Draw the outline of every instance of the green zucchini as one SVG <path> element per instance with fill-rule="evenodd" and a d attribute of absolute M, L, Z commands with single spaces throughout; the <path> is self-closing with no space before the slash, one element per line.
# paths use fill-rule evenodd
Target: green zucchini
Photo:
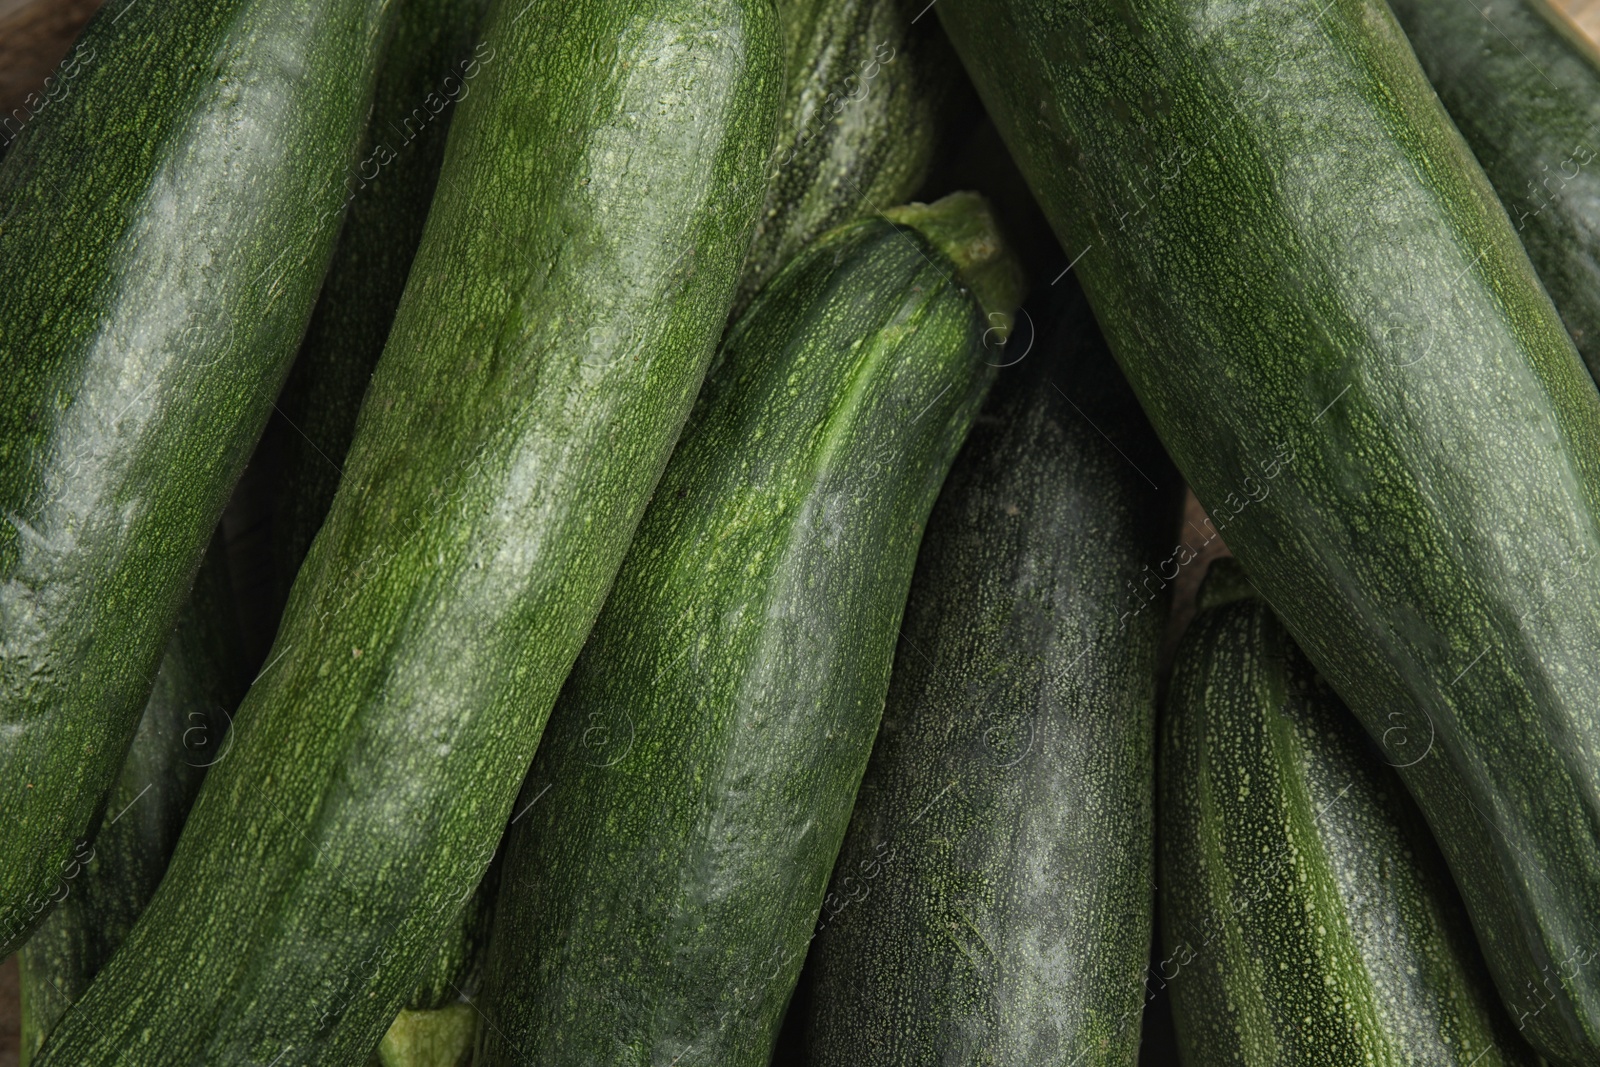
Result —
<path fill-rule="evenodd" d="M 916 19 L 926 0 L 779 0 L 777 6 L 785 37 L 786 78 L 777 149 L 770 168 L 766 196 L 735 303 L 736 317 L 752 297 L 798 250 L 835 226 L 903 202 L 922 185 L 938 146 L 944 105 L 959 74 L 947 41 L 933 18 Z"/>
<path fill-rule="evenodd" d="M 387 20 L 388 0 L 337 0 L 313 5 L 287 0 L 178 0 L 173 3 L 107 6 L 82 38 L 98 58 L 74 80 L 74 89 L 26 127 L 0 166 L 0 509 L 0 782 L 0 957 L 20 943 L 43 916 L 73 850 L 83 847 L 104 810 L 183 601 L 228 496 L 267 418 L 307 319 L 336 237 L 343 196 L 339 180 L 359 140 Z"/>
<path fill-rule="evenodd" d="M 917 205 L 839 228 L 807 248 L 766 287 L 733 329 L 597 624 L 563 692 L 510 831 L 488 960 L 478 1066 L 679 1063 L 766 1066 L 818 912 L 881 712 L 898 622 L 926 514 L 989 384 L 984 309 L 1005 316 L 1021 283 L 979 197 L 959 193 L 931 206 Z"/>
<path fill-rule="evenodd" d="M 157 888 L 207 768 L 228 754 L 228 721 L 247 687 L 248 678 L 221 532 L 214 536 L 167 647 L 147 706 L 110 799 L 106 825 L 99 829 L 89 859 L 68 883 L 64 897 L 19 953 L 22 1016 L 21 1062 L 25 1067 L 62 1014 L 77 999 L 124 938 Z"/>
<path fill-rule="evenodd" d="M 458 106 L 429 219 L 390 336 L 365 398 L 338 492 L 294 585 L 270 660 L 240 707 L 232 754 L 209 774 L 160 890 L 117 955 L 48 1041 L 37 1064 L 356 1063 L 374 1050 L 477 885 L 499 841 L 556 693 L 587 633 L 695 396 L 726 317 L 757 209 L 775 127 L 781 60 L 777 20 L 767 0 L 497 0 L 482 34 L 497 57 Z"/>
<path fill-rule="evenodd" d="M 1527 1025 L 1532 1043 L 1558 1064 L 1600 1063 L 1600 966 L 1574 965 L 1600 946 L 1600 720 L 1600 398 L 1485 177 L 1429 88 L 1394 18 L 1379 0 L 1255 0 L 1221 7 L 1157 0 L 1134 11 L 1116 0 L 955 0 L 935 8 L 1069 254 L 1113 350 L 1164 443 L 1232 549 L 1297 641 L 1403 772 L 1445 853 L 1505 1002 L 1551 978 L 1554 1001 Z"/>
<path fill-rule="evenodd" d="M 1508 210 L 1530 258 L 1592 374 L 1600 372 L 1600 130 L 1600 49 L 1546 0 L 1518 0 L 1487 6 L 1414 0 L 1394 0 L 1390 4 L 1435 89 Z"/>
<path fill-rule="evenodd" d="M 1502 1012 L 1440 854 L 1395 771 L 1376 758 L 1361 728 L 1309 664 L 1261 599 L 1246 597 L 1202 612 L 1186 633 L 1176 663 L 1162 729 L 1161 894 L 1166 955 L 1157 971 L 1170 991 L 1182 1062 L 1199 1067 L 1238 1063 L 1242 1067 L 1532 1064 L 1535 1060 Z"/>
<path fill-rule="evenodd" d="M 354 193 L 341 236 L 299 354 L 277 403 L 287 427 L 273 487 L 272 540 L 276 603 L 281 606 L 334 497 L 362 398 L 388 335 L 428 213 L 455 105 L 470 95 L 481 74 L 499 58 L 488 42 L 475 39 L 487 0 L 406 0 L 400 11 L 378 80 L 373 111 L 352 181 Z M 459 1030 L 460 1013 L 447 1006 L 475 988 L 489 904 L 486 889 L 480 887 L 463 916 L 465 925 L 449 931 L 387 1039 L 389 1066 L 425 1067 L 440 1041 L 437 1031 Z M 435 1007 L 447 1013 L 435 1021 L 426 1016 Z M 408 1060 L 401 1050 L 417 1050 Z"/>
<path fill-rule="evenodd" d="M 500 58 L 488 42 L 475 39 L 488 0 L 403 0 L 379 75 L 372 113 L 357 162 L 350 169 L 346 182 L 353 195 L 324 286 L 277 407 L 288 424 L 272 496 L 274 568 L 280 605 L 331 505 L 354 430 L 360 403 L 387 337 L 426 220 L 456 103 L 470 96 L 483 72 Z"/>
<path fill-rule="evenodd" d="M 809 957 L 808 1062 L 818 1065 L 1136 1064 L 1153 902 L 1153 787 L 1156 656 L 1166 614 L 1160 605 L 1124 619 L 1125 583 L 1161 553 L 1176 526 L 1181 487 L 1074 286 L 1071 308 L 1014 370 L 1006 370 L 943 489 L 918 560 L 882 724 Z"/>

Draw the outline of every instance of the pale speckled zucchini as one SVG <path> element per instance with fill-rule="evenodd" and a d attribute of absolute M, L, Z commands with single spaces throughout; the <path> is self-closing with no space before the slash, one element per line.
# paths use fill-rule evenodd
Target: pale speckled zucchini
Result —
<path fill-rule="evenodd" d="M 1443 859 L 1396 774 L 1294 644 L 1265 603 L 1235 587 L 1232 602 L 1201 610 L 1180 647 L 1163 723 L 1160 829 L 1164 956 L 1156 970 L 1170 991 L 1183 1062 L 1192 1067 L 1493 1067 L 1536 1062 L 1499 1005 Z M 1211 569 L 1226 577 L 1238 565 L 1221 559 Z"/>

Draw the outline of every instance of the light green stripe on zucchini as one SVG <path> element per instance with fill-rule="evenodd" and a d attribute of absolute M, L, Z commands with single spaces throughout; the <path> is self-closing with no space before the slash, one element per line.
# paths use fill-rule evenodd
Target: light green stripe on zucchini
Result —
<path fill-rule="evenodd" d="M 1247 595 L 1202 612 L 1185 636 L 1177 661 L 1163 727 L 1160 884 L 1166 945 L 1159 971 L 1170 993 L 1185 1067 L 1373 1067 L 1533 1065 L 1535 1059 L 1501 1009 L 1439 852 L 1393 769 L 1384 764 L 1353 718 L 1301 655 L 1265 603 Z M 1226 559 L 1211 567 L 1226 576 L 1238 566 Z"/>

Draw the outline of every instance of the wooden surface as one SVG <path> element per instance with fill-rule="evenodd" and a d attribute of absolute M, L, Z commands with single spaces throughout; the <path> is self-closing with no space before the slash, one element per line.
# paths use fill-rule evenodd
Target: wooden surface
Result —
<path fill-rule="evenodd" d="M 1564 9 L 1568 15 L 1590 38 L 1600 41 L 1600 0 L 1554 0 L 1557 7 Z"/>
<path fill-rule="evenodd" d="M 0 116 L 24 104 L 29 93 L 38 93 L 72 45 L 80 30 L 104 0 L 0 0 Z M 1173 606 L 1163 649 L 1163 662 L 1170 662 L 1171 650 L 1192 616 L 1195 592 L 1212 558 L 1228 554 L 1220 539 L 1207 548 L 1203 556 L 1181 571 L 1174 588 Z M 0 1067 L 17 1067 L 19 1050 L 17 964 L 14 956 L 0 963 Z M 1591 37 L 1600 42 L 1600 0 L 1553 0 Z M 1202 528 L 1205 513 L 1191 493 L 1186 504 L 1184 530 L 1189 521 Z"/>
<path fill-rule="evenodd" d="M 25 107 L 29 94 L 43 94 L 45 82 L 65 56 L 89 17 L 101 6 L 102 0 L 0 0 L 0 115 L 13 115 L 16 108 Z"/>

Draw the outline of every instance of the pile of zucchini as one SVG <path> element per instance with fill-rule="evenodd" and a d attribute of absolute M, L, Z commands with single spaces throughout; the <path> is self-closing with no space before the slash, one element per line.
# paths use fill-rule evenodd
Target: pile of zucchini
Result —
<path fill-rule="evenodd" d="M 9 133 L 0 182 L 0 953 L 20 959 L 23 1064 L 38 1067 L 758 1067 L 1600 1065 L 1600 392 L 1600 50 L 1547 1 L 1309 0 L 1223 4 L 1046 0 L 110 0 L 85 30 L 72 88 Z"/>

